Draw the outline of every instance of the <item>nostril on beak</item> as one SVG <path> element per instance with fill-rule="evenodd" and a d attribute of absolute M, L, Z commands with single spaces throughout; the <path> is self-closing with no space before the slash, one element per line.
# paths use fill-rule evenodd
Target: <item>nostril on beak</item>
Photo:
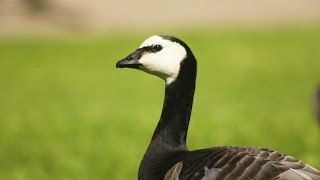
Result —
<path fill-rule="evenodd" d="M 133 56 L 129 56 L 127 59 L 127 60 L 131 60 L 135 58 L 135 55 L 131 55 Z"/>

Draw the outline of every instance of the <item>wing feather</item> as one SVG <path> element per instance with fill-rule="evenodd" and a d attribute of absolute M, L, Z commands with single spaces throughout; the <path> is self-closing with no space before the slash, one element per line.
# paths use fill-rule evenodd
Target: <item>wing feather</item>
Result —
<path fill-rule="evenodd" d="M 179 162 L 177 163 L 169 169 L 169 170 L 166 174 L 164 178 L 164 180 L 179 180 L 179 175 L 181 171 L 182 165 L 183 167 L 183 162 Z"/>
<path fill-rule="evenodd" d="M 183 157 L 181 161 L 176 164 L 169 170 L 169 174 L 174 176 L 165 176 L 167 177 L 175 177 L 180 179 L 181 180 L 187 179 L 198 180 L 231 180 L 240 179 L 247 180 L 251 179 L 260 180 L 304 180 L 320 180 L 320 172 L 314 168 L 290 156 L 274 151 L 262 148 L 246 147 L 216 147 L 218 148 L 213 148 L 194 151 L 189 152 Z M 171 180 L 176 180 L 175 178 Z"/>

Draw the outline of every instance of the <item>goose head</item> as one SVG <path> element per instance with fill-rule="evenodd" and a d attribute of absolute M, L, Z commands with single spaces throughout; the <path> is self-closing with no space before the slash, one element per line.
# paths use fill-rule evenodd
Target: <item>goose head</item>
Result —
<path fill-rule="evenodd" d="M 186 60 L 188 56 L 192 56 L 194 58 L 192 53 L 190 49 L 184 42 L 177 38 L 172 36 L 162 35 L 154 35 L 145 40 L 135 51 L 123 59 L 117 62 L 116 67 L 119 68 L 132 68 L 141 70 L 153 75 L 157 76 L 165 80 L 167 85 L 176 80 L 178 76 L 181 69 L 182 64 Z"/>

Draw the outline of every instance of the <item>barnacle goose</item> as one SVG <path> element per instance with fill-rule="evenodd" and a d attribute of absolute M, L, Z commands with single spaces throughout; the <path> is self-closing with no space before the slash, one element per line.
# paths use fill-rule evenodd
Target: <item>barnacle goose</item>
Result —
<path fill-rule="evenodd" d="M 278 152 L 263 148 L 255 147 L 216 147 L 192 151 L 189 151 L 186 146 L 186 138 L 192 107 L 196 81 L 197 63 L 195 58 L 190 48 L 181 40 L 172 36 L 162 35 L 149 38 L 143 42 L 139 48 L 122 60 L 116 63 L 116 68 L 131 68 L 138 69 L 157 76 L 165 80 L 165 95 L 163 108 L 160 119 L 154 133 L 151 141 L 145 153 L 140 165 L 138 175 L 138 180 L 157 180 L 164 179 L 169 180 L 200 179 L 204 180 L 227 179 L 250 179 L 265 180 L 270 179 L 293 180 L 320 180 L 320 171 L 290 156 Z"/>

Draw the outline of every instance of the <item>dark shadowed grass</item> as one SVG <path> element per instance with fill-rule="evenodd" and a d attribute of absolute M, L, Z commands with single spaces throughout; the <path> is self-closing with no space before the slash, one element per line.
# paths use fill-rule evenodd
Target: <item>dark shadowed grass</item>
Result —
<path fill-rule="evenodd" d="M 136 179 L 139 163 L 152 135 L 161 111 L 163 99 L 163 81 L 147 74 L 133 70 L 115 68 L 115 62 L 136 48 L 148 35 L 141 34 L 135 35 L 119 34 L 112 37 L 85 37 L 61 39 L 47 38 L 1 39 L 0 46 L 0 179 Z M 189 130 L 188 143 L 190 149 L 198 149 L 212 146 L 237 145 L 263 146 L 292 155 L 320 169 L 320 132 L 312 113 L 311 101 L 314 90 L 320 80 L 320 29 L 303 30 L 288 29 L 267 31 L 257 30 L 209 31 L 177 34 L 191 46 L 198 60 L 198 79 L 193 112 Z"/>

